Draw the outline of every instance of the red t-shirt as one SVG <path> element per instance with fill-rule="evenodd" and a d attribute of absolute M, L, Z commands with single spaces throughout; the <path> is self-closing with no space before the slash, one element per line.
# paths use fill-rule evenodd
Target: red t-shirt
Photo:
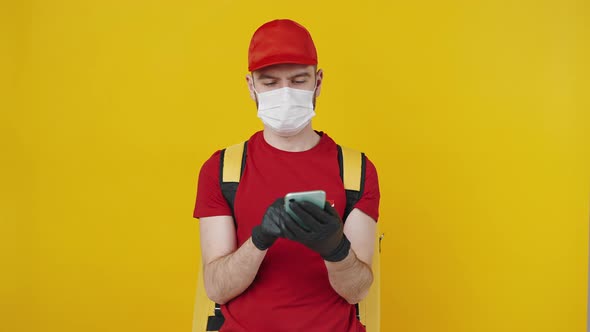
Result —
<path fill-rule="evenodd" d="M 241 294 L 221 307 L 225 320 L 221 331 L 366 331 L 356 317 L 355 307 L 334 291 L 329 282 L 327 269 L 323 260 L 318 254 L 299 243 L 285 239 L 279 238 L 269 249 L 252 284 Z M 274 148 L 265 141 L 262 132 L 257 132 L 248 141 L 246 166 L 235 197 L 235 212 L 238 246 L 242 245 L 251 235 L 252 228 L 260 223 L 267 207 L 277 199 L 290 192 L 324 190 L 328 201 L 334 202 L 334 206 L 342 217 L 346 201 L 343 184 L 339 172 L 336 143 L 327 135 L 320 132 L 321 138 L 318 144 L 309 150 L 301 152 L 288 152 Z M 226 215 L 233 215 L 220 190 L 219 173 L 219 150 L 205 162 L 200 172 L 197 197 L 194 213 L 195 218 Z M 367 158 L 364 192 L 356 207 L 374 219 L 378 220 L 379 192 L 377 174 L 374 166 Z"/>

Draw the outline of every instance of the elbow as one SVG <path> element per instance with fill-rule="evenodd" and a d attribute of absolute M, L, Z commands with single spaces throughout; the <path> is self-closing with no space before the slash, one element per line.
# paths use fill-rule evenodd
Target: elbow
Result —
<path fill-rule="evenodd" d="M 227 303 L 230 299 L 227 293 L 222 291 L 222 289 L 211 280 L 207 278 L 207 274 L 205 274 L 204 287 L 205 293 L 207 297 L 212 301 L 218 304 L 222 305 Z"/>
<path fill-rule="evenodd" d="M 358 299 L 351 297 L 344 297 L 344 298 L 347 302 L 347 303 L 351 304 L 355 304 L 359 303 L 362 299 Z"/>
<path fill-rule="evenodd" d="M 221 305 L 225 305 L 228 301 L 220 297 L 219 298 L 218 297 L 216 301 L 214 298 L 209 298 L 215 303 Z"/>
<path fill-rule="evenodd" d="M 230 299 L 229 299 L 218 291 L 215 291 L 211 285 L 205 285 L 205 292 L 208 298 L 212 301 L 220 305 L 223 305 L 227 303 Z"/>
<path fill-rule="evenodd" d="M 352 305 L 359 303 L 362 300 L 358 300 L 351 298 L 345 298 L 345 299 L 347 302 L 348 303 Z"/>
<path fill-rule="evenodd" d="M 210 264 L 204 264 L 203 266 L 204 288 L 206 296 L 212 301 L 217 304 L 222 305 L 227 303 L 231 298 L 228 298 L 227 292 L 224 292 L 222 288 L 219 284 L 215 282 L 215 276 L 211 273 L 213 272 Z"/>
<path fill-rule="evenodd" d="M 348 294 L 341 296 L 350 304 L 356 304 L 360 302 L 368 296 L 373 280 L 372 274 L 371 277 L 367 284 L 356 292 L 352 294 Z"/>
<path fill-rule="evenodd" d="M 356 304 L 360 302 L 368 295 L 368 291 L 362 294 L 358 294 L 358 296 L 347 296 L 343 298 L 350 304 Z"/>

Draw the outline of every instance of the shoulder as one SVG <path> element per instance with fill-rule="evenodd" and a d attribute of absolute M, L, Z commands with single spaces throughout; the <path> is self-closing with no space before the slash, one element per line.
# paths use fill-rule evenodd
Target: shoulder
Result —
<path fill-rule="evenodd" d="M 261 144 L 264 139 L 263 135 L 263 131 L 258 131 L 251 135 L 248 139 L 238 143 L 237 141 L 236 144 L 247 142 L 248 146 L 250 146 L 254 144 Z"/>
<path fill-rule="evenodd" d="M 339 150 L 339 154 L 341 154 L 343 159 L 348 159 L 350 163 L 350 161 L 354 161 L 355 164 L 362 163 L 364 169 L 363 171 L 365 175 L 372 175 L 377 173 L 375 165 L 372 161 L 366 154 L 363 150 L 354 147 L 350 147 L 345 145 L 338 144 L 331 139 L 332 138 L 327 137 L 333 144 L 337 146 Z"/>
<path fill-rule="evenodd" d="M 366 175 L 377 175 L 377 169 L 373 161 L 365 155 L 365 161 Z"/>
<path fill-rule="evenodd" d="M 253 134 L 249 139 L 226 146 L 221 149 L 214 152 L 203 164 L 201 168 L 201 174 L 214 175 L 219 178 L 221 163 L 227 161 L 227 154 L 231 152 L 231 156 L 235 156 L 237 152 L 241 156 L 245 143 L 249 149 L 252 145 L 259 144 L 262 134 L 262 130 Z"/>
<path fill-rule="evenodd" d="M 244 142 L 249 146 L 256 143 L 260 138 L 262 132 L 260 131 L 255 133 L 247 140 L 242 141 L 231 144 L 220 149 L 216 151 L 203 163 L 202 168 L 207 170 L 214 169 L 218 169 L 220 165 L 221 159 L 226 150 L 233 147 L 243 147 Z"/>
<path fill-rule="evenodd" d="M 213 170 L 217 170 L 219 169 L 220 161 L 220 157 L 222 150 L 217 150 L 219 151 L 214 152 L 203 164 L 201 168 L 201 174 L 210 172 Z"/>

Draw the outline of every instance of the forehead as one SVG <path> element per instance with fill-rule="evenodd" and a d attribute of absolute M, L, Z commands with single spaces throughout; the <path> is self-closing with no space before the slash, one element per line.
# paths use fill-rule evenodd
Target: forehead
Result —
<path fill-rule="evenodd" d="M 265 77 L 286 78 L 295 76 L 302 75 L 306 74 L 313 75 L 315 71 L 315 67 L 313 65 L 293 64 L 278 64 L 262 68 L 252 73 L 255 78 Z"/>

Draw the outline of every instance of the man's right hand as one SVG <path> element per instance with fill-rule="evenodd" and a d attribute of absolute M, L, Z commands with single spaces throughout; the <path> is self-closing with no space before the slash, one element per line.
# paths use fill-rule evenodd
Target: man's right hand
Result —
<path fill-rule="evenodd" d="M 259 250 L 266 250 L 275 242 L 278 237 L 282 237 L 281 226 L 284 222 L 285 218 L 290 218 L 284 207 L 284 198 L 280 197 L 267 208 L 260 225 L 254 227 L 252 231 L 252 242 Z"/>

